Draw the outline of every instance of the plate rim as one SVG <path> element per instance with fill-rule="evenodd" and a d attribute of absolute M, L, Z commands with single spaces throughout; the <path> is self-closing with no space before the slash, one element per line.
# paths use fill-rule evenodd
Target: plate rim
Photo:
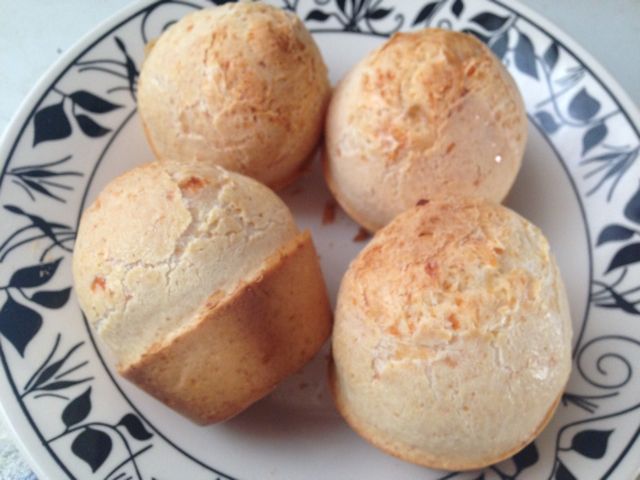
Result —
<path fill-rule="evenodd" d="M 89 51 L 97 40 L 123 25 L 143 10 L 155 5 L 172 2 L 172 0 L 139 0 L 121 8 L 92 27 L 82 35 L 45 70 L 23 98 L 9 120 L 0 138 L 0 157 L 3 163 L 0 169 L 0 178 L 4 177 L 12 157 L 29 119 L 44 99 L 51 86 L 63 76 L 76 60 Z M 586 68 L 589 73 L 615 101 L 635 132 L 640 138 L 640 108 L 605 66 L 572 36 L 554 22 L 520 0 L 486 0 L 521 16 L 551 38 L 556 40 Z M 5 406 L 5 402 L 0 398 L 0 415 L 12 438 L 14 444 L 37 477 L 43 480 L 52 479 L 51 472 L 42 469 L 43 462 L 39 462 L 29 450 Z M 636 438 L 631 440 L 625 450 L 631 449 L 638 440 L 636 433 Z M 627 451 L 623 451 L 612 468 L 625 458 Z M 637 460 L 635 476 L 640 474 L 640 460 Z M 349 32 L 332 32 L 337 35 L 352 34 Z M 176 2 L 191 5 L 195 5 L 187 0 Z M 211 8 L 215 8 L 216 4 L 212 2 Z M 388 0 L 393 3 L 400 0 Z M 317 35 L 326 35 L 323 31 Z M 416 4 L 421 0 L 413 0 Z"/>

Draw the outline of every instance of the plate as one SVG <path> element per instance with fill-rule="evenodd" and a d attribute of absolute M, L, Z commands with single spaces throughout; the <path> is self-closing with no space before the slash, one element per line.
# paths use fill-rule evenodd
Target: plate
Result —
<path fill-rule="evenodd" d="M 326 350 L 266 398 L 227 423 L 198 428 L 116 375 L 111 356 L 91 333 L 74 297 L 70 268 L 72 249 L 80 214 L 109 180 L 133 166 L 152 159 L 136 113 L 135 87 L 146 44 L 183 15 L 218 2 L 175 0 L 137 3 L 103 24 L 67 53 L 37 85 L 12 122 L 0 146 L 3 163 L 0 182 L 0 398 L 3 411 L 40 479 L 80 478 L 109 480 L 186 478 L 193 479 L 518 479 L 631 478 L 640 465 L 640 210 L 638 171 L 640 115 L 613 80 L 590 56 L 547 21 L 519 4 L 494 0 L 276 0 L 276 5 L 296 12 L 305 21 L 322 50 L 334 84 L 353 64 L 395 32 L 436 26 L 469 32 L 487 43 L 509 69 L 523 93 L 529 117 L 529 140 L 523 167 L 507 204 L 540 226 L 548 236 L 568 287 L 574 325 L 573 373 L 554 420 L 538 439 L 511 459 L 477 473 L 438 472 L 403 463 L 371 447 L 348 428 L 332 407 L 325 382 Z M 300 226 L 312 230 L 333 301 L 344 269 L 366 242 L 358 228 L 331 200 L 316 160 L 308 173 L 281 194 L 294 212 Z"/>

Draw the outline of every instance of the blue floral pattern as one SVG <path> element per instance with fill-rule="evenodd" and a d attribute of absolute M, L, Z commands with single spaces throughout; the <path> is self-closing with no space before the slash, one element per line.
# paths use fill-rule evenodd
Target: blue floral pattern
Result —
<path fill-rule="evenodd" d="M 69 270 L 70 256 L 80 214 L 97 169 L 115 139 L 135 114 L 136 85 L 145 43 L 191 10 L 223 2 L 169 0 L 150 3 L 114 25 L 68 64 L 35 103 L 4 162 L 0 182 L 0 213 L 7 238 L 0 238 L 0 361 L 17 403 L 37 437 L 67 478 L 150 479 L 162 477 L 162 466 L 146 459 L 149 449 L 160 450 L 193 474 L 222 479 L 233 478 L 183 451 L 138 411 L 112 376 L 86 324 L 72 332 L 61 324 L 64 317 L 82 318 L 80 310 L 72 303 Z M 636 182 L 640 140 L 638 128 L 605 85 L 570 49 L 526 16 L 498 0 L 445 0 L 402 2 L 387 0 L 278 0 L 280 7 L 296 12 L 315 35 L 358 35 L 385 37 L 399 31 L 434 26 L 464 31 L 482 40 L 502 60 L 522 88 L 539 93 L 526 107 L 531 121 L 557 152 L 579 199 L 590 244 L 591 297 L 574 343 L 574 377 L 559 406 L 564 424 L 556 426 L 555 442 L 551 449 L 533 443 L 507 461 L 472 474 L 451 473 L 440 478 L 509 479 L 529 478 L 573 479 L 585 474 L 575 464 L 580 457 L 598 461 L 588 475 L 605 479 L 615 472 L 640 436 L 640 431 L 621 428 L 629 415 L 640 410 L 640 377 L 634 370 L 640 350 L 640 327 L 628 327 L 640 314 L 640 188 L 629 188 L 629 182 Z M 103 418 L 105 397 L 122 411 L 115 418 Z M 96 76 L 110 79 L 110 87 L 102 92 L 93 87 Z M 87 373 L 89 364 L 101 365 L 102 379 Z M 575 140 L 572 144 L 556 142 L 560 132 Z M 622 450 L 612 452 L 611 439 L 618 436 Z M 51 202 L 73 208 L 46 209 Z M 38 413 L 46 401 L 47 419 Z M 66 462 L 69 450 L 78 462 Z M 25 376 L 26 365 L 39 365 Z M 79 147 L 66 148 L 70 137 Z"/>

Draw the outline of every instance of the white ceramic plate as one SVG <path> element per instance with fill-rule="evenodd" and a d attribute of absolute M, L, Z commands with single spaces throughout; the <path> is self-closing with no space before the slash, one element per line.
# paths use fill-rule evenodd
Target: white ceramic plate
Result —
<path fill-rule="evenodd" d="M 480 472 L 458 474 L 432 471 L 404 463 L 376 450 L 350 431 L 332 407 L 324 381 L 325 354 L 321 354 L 302 372 L 285 382 L 276 392 L 230 422 L 198 428 L 114 374 L 110 355 L 95 341 L 71 292 L 70 256 L 80 213 L 110 179 L 132 166 L 152 159 L 135 112 L 135 86 L 146 42 L 184 14 L 212 3 L 201 0 L 138 3 L 100 26 L 63 57 L 36 86 L 10 126 L 0 148 L 3 165 L 0 180 L 0 396 L 3 410 L 41 479 L 306 479 L 516 479 L 631 478 L 640 464 L 640 210 L 638 171 L 640 115 L 608 74 L 579 47 L 541 17 L 519 5 L 491 0 L 281 0 L 276 4 L 295 11 L 307 22 L 324 54 L 334 83 L 352 64 L 394 32 L 433 26 L 469 31 L 481 37 L 502 58 L 522 90 L 530 118 L 530 138 L 522 171 L 507 203 L 543 228 L 549 237 L 568 286 L 575 330 L 573 375 L 556 416 L 541 436 L 516 457 Z M 329 197 L 315 161 L 313 170 L 282 194 L 302 227 L 312 229 L 333 300 L 346 265 L 364 244 L 354 240 L 359 228 L 338 209 L 334 222 L 321 223 Z"/>

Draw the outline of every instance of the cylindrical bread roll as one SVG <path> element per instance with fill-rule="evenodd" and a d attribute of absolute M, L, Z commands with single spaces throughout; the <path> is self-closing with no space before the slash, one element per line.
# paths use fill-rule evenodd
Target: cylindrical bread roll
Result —
<path fill-rule="evenodd" d="M 331 332 L 331 312 L 316 253 L 308 231 L 300 234 L 286 205 L 266 187 L 253 180 L 212 165 L 166 162 L 155 162 L 138 167 L 113 180 L 83 214 L 74 251 L 73 266 L 76 294 L 90 323 L 117 358 L 119 372 L 174 409 L 202 424 L 219 421 L 234 415 L 272 390 L 283 378 L 299 369 L 317 352 Z"/>
<path fill-rule="evenodd" d="M 339 84 L 330 103 L 326 126 L 324 158 L 325 176 L 330 189 L 348 214 L 370 231 L 375 231 L 422 198 L 451 194 L 480 197 L 499 202 L 505 197 L 513 183 L 521 164 L 527 136 L 527 125 L 523 101 L 512 78 L 488 48 L 471 35 L 437 29 L 396 34 L 355 66 Z"/>
<path fill-rule="evenodd" d="M 159 159 L 178 159 L 195 160 L 218 165 L 249 176 L 274 188 L 282 187 L 295 178 L 311 155 L 321 135 L 330 92 L 327 70 L 317 46 L 301 21 L 292 13 L 261 3 L 246 2 L 228 4 L 191 13 L 164 32 L 151 49 L 142 67 L 138 87 L 138 107 L 149 143 Z"/>
<path fill-rule="evenodd" d="M 381 230 L 351 264 L 340 287 L 333 337 L 330 382 L 338 409 L 352 427 L 369 442 L 391 454 L 411 462 L 438 469 L 461 470 L 480 468 L 514 455 L 538 435 L 552 416 L 569 376 L 571 364 L 571 321 L 564 286 L 547 242 L 539 229 L 507 208 L 478 198 L 432 201 L 404 212 Z"/>

